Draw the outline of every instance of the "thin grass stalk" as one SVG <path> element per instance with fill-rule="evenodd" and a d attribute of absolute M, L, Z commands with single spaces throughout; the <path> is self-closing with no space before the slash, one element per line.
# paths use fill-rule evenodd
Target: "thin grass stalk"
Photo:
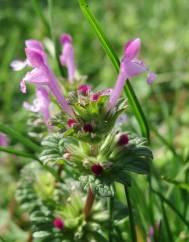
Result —
<path fill-rule="evenodd" d="M 163 216 L 163 218 L 165 225 L 167 233 L 168 238 L 168 242 L 174 242 L 172 234 L 169 223 L 166 212 L 164 205 L 164 202 L 161 198 L 161 204 Z"/>
<path fill-rule="evenodd" d="M 126 198 L 128 207 L 129 216 L 130 228 L 131 232 L 132 242 L 137 242 L 137 238 L 135 226 L 135 222 L 134 217 L 132 205 L 131 203 L 129 191 L 127 187 L 125 186 L 124 186 Z"/>

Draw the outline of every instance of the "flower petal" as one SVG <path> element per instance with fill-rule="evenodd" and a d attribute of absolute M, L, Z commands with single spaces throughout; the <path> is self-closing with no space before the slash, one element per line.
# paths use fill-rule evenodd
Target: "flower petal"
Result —
<path fill-rule="evenodd" d="M 43 52 L 39 50 L 30 48 L 25 48 L 25 52 L 27 57 L 27 59 L 32 67 L 38 67 L 44 65 L 45 65 L 45 60 L 44 62 L 45 57 Z"/>
<path fill-rule="evenodd" d="M 72 37 L 68 34 L 62 34 L 60 37 L 60 43 L 63 44 L 68 43 L 72 43 Z"/>
<path fill-rule="evenodd" d="M 122 60 L 121 67 L 121 72 L 124 72 L 126 74 L 127 78 L 131 78 L 140 74 L 147 71 L 148 70 L 147 68 L 142 62 L 138 61 L 134 60 L 136 61 L 130 61 L 126 59 L 123 62 Z"/>
<path fill-rule="evenodd" d="M 149 85 L 152 84 L 157 77 L 158 76 L 154 73 L 153 72 L 149 72 L 147 78 L 147 82 Z"/>
<path fill-rule="evenodd" d="M 15 61 L 12 61 L 10 65 L 13 70 L 15 71 L 19 71 L 26 67 L 27 63 L 26 61 L 17 60 L 13 60 Z"/>
<path fill-rule="evenodd" d="M 48 74 L 48 70 L 46 68 L 42 68 L 42 67 L 40 68 L 36 68 L 29 72 L 27 72 L 24 78 L 24 80 L 34 84 L 40 84 L 44 85 L 49 83 L 50 82 Z"/>
<path fill-rule="evenodd" d="M 22 93 L 26 93 L 27 89 L 26 91 L 26 86 L 24 78 L 20 83 L 20 89 Z"/>
<path fill-rule="evenodd" d="M 41 50 L 43 51 L 44 49 L 43 44 L 39 41 L 31 39 L 30 40 L 26 40 L 25 43 L 25 44 L 27 48 L 31 48 Z"/>
<path fill-rule="evenodd" d="M 141 42 L 140 38 L 136 38 L 136 39 L 129 41 L 125 46 L 124 53 L 125 51 L 125 57 L 128 59 L 132 60 L 132 59 L 137 57 L 140 51 L 141 46 Z"/>

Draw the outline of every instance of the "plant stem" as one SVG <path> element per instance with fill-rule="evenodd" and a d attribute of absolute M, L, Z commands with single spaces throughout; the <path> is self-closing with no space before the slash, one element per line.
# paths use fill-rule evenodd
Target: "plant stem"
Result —
<path fill-rule="evenodd" d="M 125 186 L 124 186 L 126 198 L 127 202 L 129 215 L 130 227 L 132 238 L 132 242 L 137 242 L 137 237 L 135 227 L 134 214 L 133 216 L 132 206 L 131 202 L 128 188 Z"/>
<path fill-rule="evenodd" d="M 109 242 L 113 242 L 112 238 L 113 226 L 113 220 L 112 222 L 113 218 L 113 207 L 114 199 L 115 198 L 112 197 L 108 198 L 108 203 L 109 217 L 109 222 L 108 235 L 109 239 L 108 237 L 109 241 L 108 239 Z"/>
<path fill-rule="evenodd" d="M 91 210 L 94 202 L 95 197 L 93 192 L 91 188 L 92 187 L 89 187 L 86 201 L 83 213 L 84 213 L 84 219 L 87 221 L 90 215 Z"/>

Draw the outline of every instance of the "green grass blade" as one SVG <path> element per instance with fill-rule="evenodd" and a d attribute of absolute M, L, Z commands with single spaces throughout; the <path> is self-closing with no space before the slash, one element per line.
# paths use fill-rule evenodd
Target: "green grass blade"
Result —
<path fill-rule="evenodd" d="M 47 33 L 50 38 L 51 35 L 51 31 L 50 26 L 46 18 L 43 13 L 42 6 L 41 8 L 40 1 L 38 0 L 31 0 L 33 7 L 34 10 L 36 14 L 39 18 L 43 24 Z"/>
<path fill-rule="evenodd" d="M 88 7 L 87 1 L 85 0 L 78 0 L 80 5 L 81 10 L 83 14 L 89 22 L 91 26 L 95 32 L 101 43 L 106 53 L 109 57 L 113 64 L 117 72 L 119 72 L 119 67 L 120 65 L 119 60 L 111 45 L 109 41 L 102 30 L 99 24 L 91 12 Z M 132 108 L 136 118 L 140 126 L 141 131 L 142 135 L 148 139 L 149 141 L 149 129 L 145 116 L 137 98 L 131 85 L 129 81 L 130 80 L 127 80 L 124 91 Z"/>
<path fill-rule="evenodd" d="M 4 147 L 0 146 L 0 151 L 5 152 L 10 154 L 14 154 L 18 156 L 23 157 L 34 159 L 36 160 L 36 157 L 31 155 L 31 154 L 21 151 L 19 151 L 9 147 Z"/>
<path fill-rule="evenodd" d="M 153 188 L 152 190 L 160 199 L 162 201 L 168 206 L 172 209 L 172 210 L 180 219 L 188 228 L 189 226 L 189 221 L 187 221 L 183 215 L 182 215 L 180 211 L 178 211 L 176 207 L 166 198 L 160 193 L 159 192 L 154 190 Z"/>
<path fill-rule="evenodd" d="M 15 130 L 1 123 L 0 124 L 0 131 L 15 139 L 31 150 L 36 151 L 34 152 L 40 151 L 40 146 L 39 146 L 33 142 L 28 138 L 24 136 Z"/>

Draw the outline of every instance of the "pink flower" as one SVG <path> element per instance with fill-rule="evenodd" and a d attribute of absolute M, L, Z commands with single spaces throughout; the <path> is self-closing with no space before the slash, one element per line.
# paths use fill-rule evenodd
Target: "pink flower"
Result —
<path fill-rule="evenodd" d="M 8 139 L 6 135 L 2 133 L 0 133 L 0 146 L 5 147 L 9 146 L 8 145 Z"/>
<path fill-rule="evenodd" d="M 75 72 L 76 70 L 74 58 L 74 49 L 72 43 L 72 39 L 70 35 L 66 34 L 62 34 L 60 37 L 60 43 L 61 43 L 63 47 L 62 49 L 62 53 L 60 57 L 60 61 L 62 65 L 67 67 L 68 71 L 68 79 L 70 83 L 72 83 L 74 82 Z"/>
<path fill-rule="evenodd" d="M 26 93 L 26 82 L 32 83 L 38 87 L 43 85 L 47 86 L 56 98 L 58 102 L 65 112 L 67 112 L 70 116 L 74 116 L 74 113 L 72 109 L 68 104 L 66 100 L 62 94 L 60 90 L 61 90 L 59 85 L 52 71 L 49 66 L 46 54 L 44 51 L 43 44 L 36 40 L 28 40 L 25 42 L 26 46 L 25 50 L 26 56 L 26 60 L 22 63 L 22 67 L 23 69 L 26 65 L 33 68 L 32 71 L 26 73 L 25 77 L 22 80 L 20 84 L 22 93 Z M 21 62 L 19 61 L 14 61 L 10 64 L 14 70 L 20 70 L 21 66 Z"/>
<path fill-rule="evenodd" d="M 148 72 L 147 83 L 150 84 L 156 79 L 156 74 L 154 73 L 149 72 L 148 68 L 144 65 L 143 61 L 142 61 L 137 58 L 140 52 L 141 44 L 141 40 L 138 38 L 135 39 L 130 41 L 125 45 L 123 60 L 122 58 L 120 66 L 120 71 L 113 91 L 110 97 L 108 105 L 108 110 L 112 109 L 116 104 L 118 99 L 120 96 L 123 88 L 127 79 L 131 79 L 131 78 L 140 74 L 144 72 Z"/>
<path fill-rule="evenodd" d="M 78 93 L 84 95 L 82 96 L 86 96 L 90 93 L 91 89 L 91 86 L 86 84 L 82 85 L 80 85 L 78 89 Z"/>
<path fill-rule="evenodd" d="M 46 124 L 48 125 L 48 123 L 50 116 L 49 110 L 50 102 L 49 95 L 47 91 L 44 87 L 40 86 L 38 86 L 36 92 L 36 98 L 33 102 L 33 104 L 29 104 L 28 102 L 24 102 L 23 105 L 26 109 L 31 111 L 33 112 L 37 112 L 41 113 L 43 117 Z"/>
<path fill-rule="evenodd" d="M 63 220 L 59 218 L 55 218 L 53 222 L 54 225 L 57 229 L 62 230 L 64 228 L 64 224 Z"/>

